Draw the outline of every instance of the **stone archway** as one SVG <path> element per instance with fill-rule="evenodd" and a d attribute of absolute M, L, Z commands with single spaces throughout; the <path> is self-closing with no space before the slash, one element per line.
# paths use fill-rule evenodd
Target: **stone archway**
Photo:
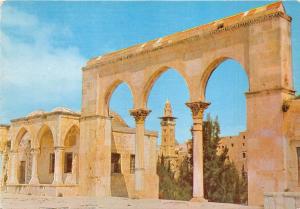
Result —
<path fill-rule="evenodd" d="M 122 82 L 111 92 L 112 96 L 108 102 L 109 108 L 109 114 L 112 118 L 111 126 L 112 130 L 111 141 L 111 182 L 110 180 L 111 188 L 111 195 L 117 197 L 131 197 L 132 193 L 132 188 L 134 188 L 134 182 L 132 181 L 133 175 L 129 173 L 128 166 L 128 160 L 130 160 L 130 156 L 135 156 L 135 153 L 132 153 L 132 149 L 128 148 L 132 146 L 132 138 L 129 133 L 124 132 L 124 130 L 131 130 L 133 120 L 130 120 L 129 110 L 133 108 L 134 96 L 130 85 L 126 82 Z"/>
<path fill-rule="evenodd" d="M 110 104 L 111 98 L 113 94 L 120 85 L 123 84 L 127 85 L 127 86 L 129 90 L 131 95 L 132 95 L 133 105 L 134 107 L 134 103 L 135 99 L 133 89 L 130 84 L 129 82 L 123 81 L 119 79 L 115 80 L 116 81 L 111 82 L 110 86 L 105 93 L 104 108 L 106 110 L 105 113 L 108 117 L 110 114 L 109 106 Z"/>
<path fill-rule="evenodd" d="M 191 115 L 189 110 L 185 104 L 190 98 L 190 93 L 189 84 L 184 69 L 178 64 L 177 68 L 173 67 L 162 67 L 155 70 L 149 74 L 144 90 L 144 98 L 142 98 L 146 107 L 152 111 L 144 125 L 149 129 L 151 124 L 151 129 L 157 131 L 160 136 L 160 143 L 158 139 L 157 155 L 156 172 L 159 178 L 159 199 L 177 199 L 181 196 L 176 196 L 177 192 L 176 188 L 180 181 L 180 191 L 186 195 L 184 198 L 189 198 L 192 194 L 192 192 L 188 186 L 183 187 L 184 183 L 179 179 L 183 178 L 180 168 L 183 165 L 177 149 L 182 149 L 177 145 L 186 145 L 177 140 L 191 140 L 191 132 L 190 128 L 192 123 Z M 169 185 L 172 190 L 172 194 L 167 191 L 166 185 Z M 145 149 L 145 156 L 149 155 Z M 187 185 L 193 182 L 186 181 Z M 145 161 L 150 157 L 145 157 Z M 185 138 L 181 137 L 184 135 Z"/>
<path fill-rule="evenodd" d="M 51 130 L 48 125 L 43 125 L 39 131 L 38 134 L 39 150 L 40 148 L 39 153 L 37 161 L 37 172 L 40 184 L 52 184 L 54 178 L 55 164 L 54 142 L 53 135 Z"/>
<path fill-rule="evenodd" d="M 145 82 L 142 100 L 142 103 L 144 107 L 147 107 L 148 101 L 149 96 L 152 89 L 156 82 L 161 76 L 164 73 L 171 69 L 175 71 L 182 77 L 185 82 L 185 83 L 190 95 L 190 85 L 189 78 L 184 69 L 182 66 L 179 65 L 174 67 L 164 66 L 154 70 L 148 77 L 146 82 Z"/>
<path fill-rule="evenodd" d="M 17 161 L 17 165 L 16 163 L 17 169 L 17 173 L 18 183 L 21 184 L 28 184 L 31 178 L 32 157 L 31 154 L 31 145 L 32 137 L 30 133 L 25 128 L 21 128 L 17 135 L 16 141 Z"/>
<path fill-rule="evenodd" d="M 215 70 L 223 63 L 228 60 L 232 60 L 240 64 L 241 66 L 244 70 L 247 76 L 249 85 L 249 92 L 251 91 L 250 86 L 251 88 L 249 77 L 249 70 L 245 68 L 245 67 L 244 63 L 242 63 L 237 59 L 229 57 L 218 57 L 220 58 L 216 58 L 207 65 L 204 69 L 203 75 L 200 82 L 201 99 L 205 101 L 205 95 L 207 84 L 209 80 L 209 79 Z"/>
<path fill-rule="evenodd" d="M 136 139 L 141 141 L 144 135 L 144 121 L 149 112 L 145 104 L 145 87 L 152 88 L 147 83 L 155 71 L 166 66 L 174 66 L 179 65 L 186 76 L 189 84 L 190 94 L 190 100 L 187 105 L 191 108 L 193 115 L 193 137 L 197 150 L 201 150 L 202 144 L 202 125 L 203 113 L 208 104 L 205 100 L 204 94 L 206 83 L 213 69 L 226 58 L 233 58 L 239 61 L 248 74 L 250 90 L 247 94 L 247 129 L 249 142 L 248 147 L 248 153 L 249 204 L 259 205 L 263 203 L 263 193 L 267 191 L 282 192 L 288 189 L 286 160 L 284 155 L 286 151 L 283 145 L 286 137 L 283 131 L 283 116 L 282 107 L 283 101 L 294 96 L 294 91 L 292 77 L 291 60 L 290 27 L 291 18 L 285 12 L 282 2 L 277 2 L 266 6 L 220 20 L 188 30 L 151 41 L 146 44 L 141 44 L 90 60 L 83 69 L 82 121 L 81 128 L 83 137 L 88 137 L 91 142 L 102 141 L 105 146 L 99 146 L 95 152 L 103 153 L 105 149 L 110 149 L 111 132 L 109 119 L 106 114 L 105 103 L 105 94 L 111 86 L 111 81 L 117 79 L 129 81 L 134 97 L 134 109 L 131 113 L 136 121 Z M 198 169 L 194 174 L 196 178 L 194 182 L 195 199 L 201 200 L 203 196 L 203 184 L 201 162 L 201 153 L 198 153 Z M 84 177 L 81 187 L 85 192 L 89 190 L 84 184 L 88 183 L 98 188 L 97 193 L 104 195 L 109 195 L 109 183 L 106 185 L 97 180 L 89 180 Z M 93 157 L 81 156 L 84 161 L 90 161 Z M 99 132 L 94 133 L 92 127 L 100 127 Z M 107 152 L 103 158 L 110 158 Z M 272 166 L 265 166 L 266 160 Z"/>
<path fill-rule="evenodd" d="M 65 137 L 64 138 L 64 162 L 63 171 L 64 169 L 63 176 L 63 182 L 66 184 L 77 184 L 78 182 L 78 171 L 79 173 L 78 166 L 78 162 L 79 142 L 79 138 L 80 134 L 79 131 L 79 127 L 76 125 L 72 125 L 69 129 Z"/>

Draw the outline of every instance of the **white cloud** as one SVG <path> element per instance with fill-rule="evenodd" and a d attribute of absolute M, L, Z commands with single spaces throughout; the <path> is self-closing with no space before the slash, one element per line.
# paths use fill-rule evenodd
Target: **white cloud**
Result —
<path fill-rule="evenodd" d="M 9 92 L 19 93 L 17 101 L 23 101 L 29 105 L 35 102 L 42 103 L 46 107 L 48 102 L 55 104 L 72 95 L 77 96 L 81 94 L 81 68 L 84 64 L 86 60 L 80 53 L 77 47 L 57 47 L 54 43 L 55 39 L 72 35 L 68 28 L 61 29 L 56 25 L 47 24 L 40 22 L 38 18 L 32 15 L 17 10 L 11 7 L 2 8 L 2 18 L 0 36 L 0 61 L 1 65 L 0 78 L 0 97 L 3 97 L 0 101 L 0 123 L 3 118 L 7 120 L 9 116 L 14 115 L 10 112 L 15 110 L 9 108 L 13 107 L 15 101 Z M 24 108 L 19 110 L 19 114 L 23 114 L 24 109 L 30 109 L 30 107 Z"/>

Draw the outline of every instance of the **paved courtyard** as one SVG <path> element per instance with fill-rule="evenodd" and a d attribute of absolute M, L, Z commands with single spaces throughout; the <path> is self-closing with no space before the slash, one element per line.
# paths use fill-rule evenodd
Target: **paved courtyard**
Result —
<path fill-rule="evenodd" d="M 237 205 L 233 204 L 213 203 L 208 202 L 206 203 L 200 203 L 179 201 L 161 200 L 136 200 L 124 198 L 113 197 L 103 198 L 79 197 L 75 198 L 65 197 L 41 197 L 37 196 L 17 195 L 13 194 L 1 193 L 0 206 L 1 209 L 125 209 L 123 208 L 130 209 L 263 209 L 260 207 L 254 207 Z"/>

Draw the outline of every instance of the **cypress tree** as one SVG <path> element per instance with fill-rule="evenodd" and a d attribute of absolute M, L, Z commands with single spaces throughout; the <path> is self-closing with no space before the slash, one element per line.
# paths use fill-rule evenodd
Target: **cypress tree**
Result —
<path fill-rule="evenodd" d="M 226 147 L 218 152 L 218 148 L 220 141 L 220 127 L 217 118 L 213 120 L 208 114 L 207 121 L 203 121 L 203 137 L 204 169 L 204 195 L 207 200 L 215 202 L 239 203 L 247 203 L 247 174 L 244 170 L 240 176 L 234 164 L 228 160 L 228 148 Z M 182 162 L 180 166 L 180 176 L 178 180 L 174 180 L 174 175 L 170 168 L 170 162 L 163 156 L 161 156 L 157 163 L 157 170 L 159 177 L 159 197 L 163 199 L 190 200 L 192 197 L 193 173 L 193 157 L 191 152 Z"/>
<path fill-rule="evenodd" d="M 203 133 L 204 155 L 204 192 L 205 198 L 211 201 L 216 202 L 239 203 L 246 203 L 246 195 L 244 194 L 247 190 L 245 182 L 246 179 L 242 179 L 237 170 L 234 164 L 228 160 L 228 148 L 226 147 L 217 153 L 220 140 L 219 133 L 220 135 L 220 127 L 217 118 L 214 121 L 208 114 L 207 120 L 203 124 Z"/>

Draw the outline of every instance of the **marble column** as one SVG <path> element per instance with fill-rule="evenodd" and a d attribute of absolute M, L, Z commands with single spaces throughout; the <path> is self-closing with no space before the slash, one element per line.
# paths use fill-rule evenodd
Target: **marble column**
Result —
<path fill-rule="evenodd" d="M 38 156 L 40 152 L 40 149 L 38 148 L 33 148 L 32 150 L 31 148 L 32 162 L 32 169 L 31 178 L 29 184 L 39 184 L 38 171 Z"/>
<path fill-rule="evenodd" d="M 147 109 L 139 108 L 141 109 L 135 109 L 130 111 L 130 114 L 135 118 L 136 126 L 135 147 L 135 189 L 137 198 L 142 198 L 144 189 L 144 174 L 145 170 L 144 165 L 144 145 L 145 125 L 145 120 L 148 115 L 151 111 Z"/>
<path fill-rule="evenodd" d="M 195 101 L 197 102 L 189 102 L 185 104 L 191 109 L 193 118 L 192 136 L 193 142 L 193 197 L 191 201 L 205 201 L 204 196 L 204 176 L 203 172 L 204 168 L 203 159 L 203 135 L 202 131 L 203 117 L 204 110 L 209 106 L 209 103 L 204 102 L 200 101 Z"/>
<path fill-rule="evenodd" d="M 63 161 L 64 147 L 55 147 L 55 162 L 54 173 L 54 177 L 53 184 L 63 184 Z"/>
<path fill-rule="evenodd" d="M 9 168 L 8 172 L 9 170 L 8 176 L 9 174 L 8 179 L 8 184 L 18 184 L 18 179 L 17 175 L 18 163 L 17 156 L 18 158 L 18 152 L 14 150 L 11 150 L 10 153 Z"/>

